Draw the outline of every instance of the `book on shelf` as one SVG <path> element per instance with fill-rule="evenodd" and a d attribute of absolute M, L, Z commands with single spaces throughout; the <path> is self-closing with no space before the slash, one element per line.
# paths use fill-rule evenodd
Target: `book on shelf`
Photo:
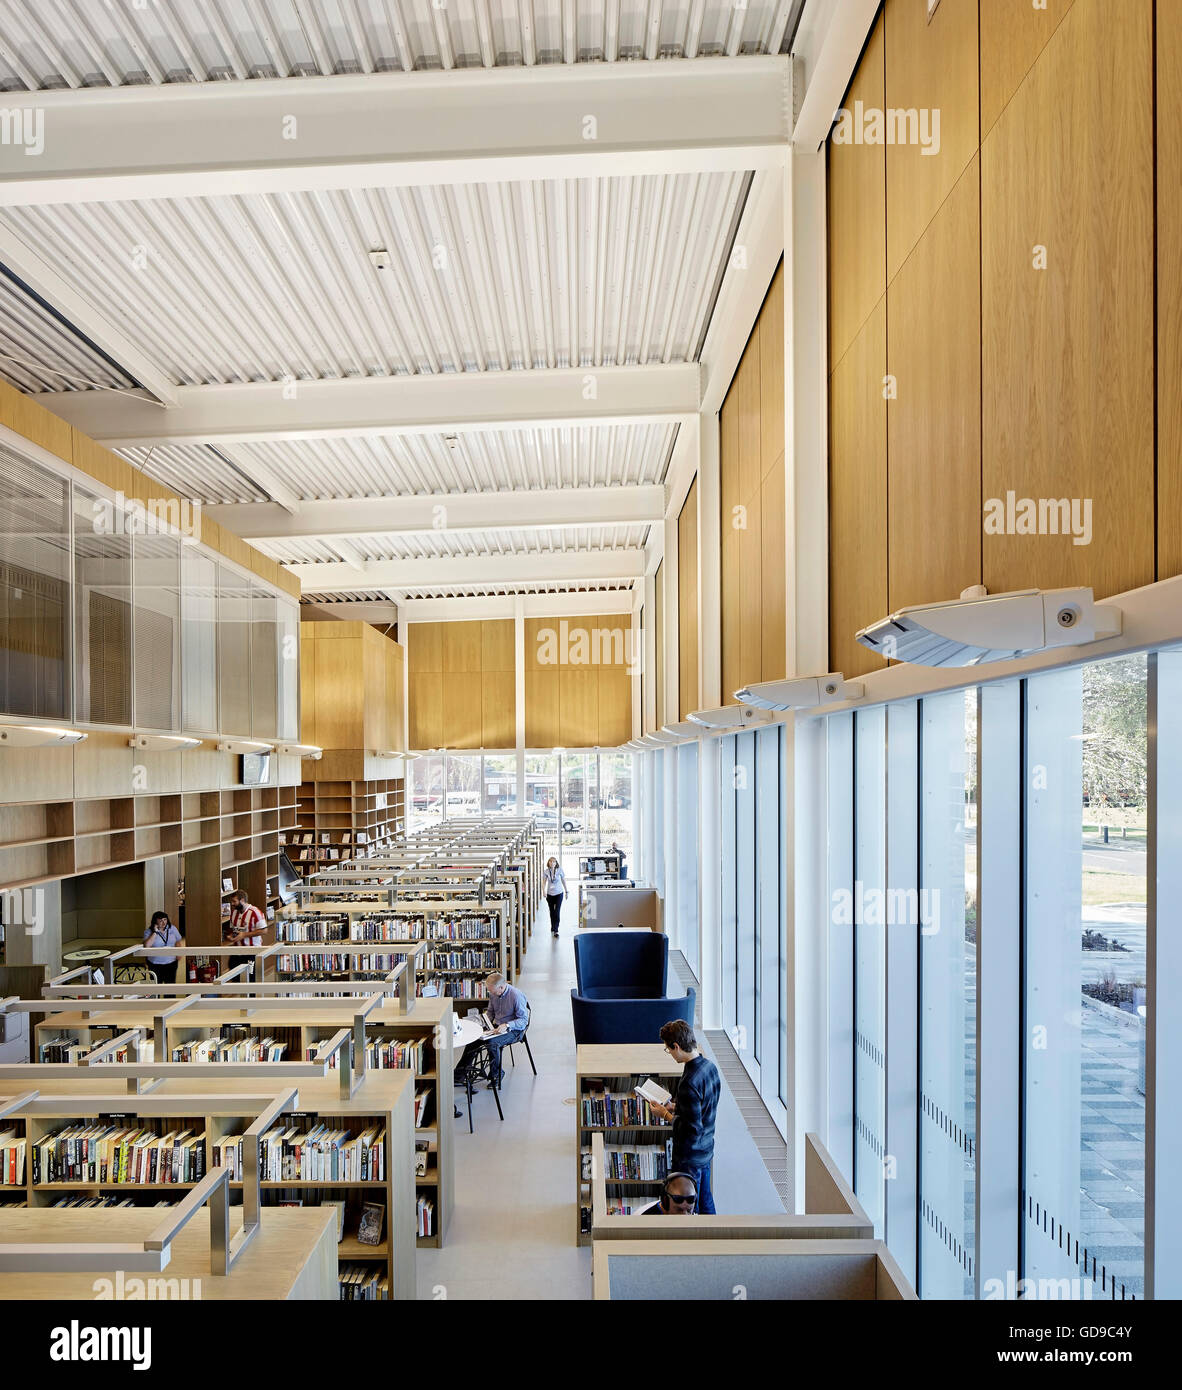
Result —
<path fill-rule="evenodd" d="M 381 1242 L 384 1227 L 385 1209 L 383 1204 L 366 1202 L 363 1206 L 357 1234 L 357 1239 L 360 1244 L 377 1245 Z"/>
<path fill-rule="evenodd" d="M 414 1105 L 414 1124 L 415 1128 L 423 1127 L 429 1107 L 431 1092 L 428 1088 L 416 1089 Z"/>
<path fill-rule="evenodd" d="M 124 1126 L 98 1121 L 68 1125 L 43 1138 L 31 1147 L 33 1183 L 85 1182 L 117 1185 L 134 1184 L 194 1183 L 205 1175 L 205 1131 L 171 1130 L 161 1134 L 139 1126 Z"/>
<path fill-rule="evenodd" d="M 415 1140 L 415 1177 L 427 1177 L 429 1162 L 430 1144 L 429 1140 Z"/>
<path fill-rule="evenodd" d="M 23 1186 L 25 1181 L 25 1169 L 26 1139 L 13 1128 L 0 1133 L 0 1186 Z"/>
<path fill-rule="evenodd" d="M 433 1201 L 424 1195 L 419 1195 L 416 1205 L 418 1221 L 418 1236 L 423 1237 L 429 1237 L 433 1235 L 435 1206 Z"/>
<path fill-rule="evenodd" d="M 669 1122 L 660 1119 L 653 1113 L 647 1100 L 636 1095 L 634 1091 L 611 1091 L 601 1084 L 592 1086 L 580 1099 L 580 1111 L 582 1124 L 586 1127 L 597 1128 L 665 1128 Z"/>
<path fill-rule="evenodd" d="M 385 1181 L 385 1128 L 377 1125 L 369 1126 L 359 1134 L 320 1122 L 305 1130 L 300 1124 L 274 1128 L 259 1138 L 260 1179 L 269 1183 Z M 233 1180 L 242 1175 L 242 1136 L 230 1136 L 212 1145 L 214 1167 L 228 1167 Z"/>
<path fill-rule="evenodd" d="M 389 1298 L 388 1275 L 376 1264 L 351 1263 L 340 1266 L 338 1273 L 338 1286 L 341 1301 L 384 1301 Z"/>
<path fill-rule="evenodd" d="M 668 1106 L 673 1094 L 664 1088 L 653 1078 L 650 1077 L 634 1087 L 635 1093 L 646 1100 L 664 1106 Z"/>

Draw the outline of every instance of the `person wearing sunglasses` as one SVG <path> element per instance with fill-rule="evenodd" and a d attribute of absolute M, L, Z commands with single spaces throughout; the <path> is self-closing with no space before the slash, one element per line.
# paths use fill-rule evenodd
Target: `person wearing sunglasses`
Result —
<path fill-rule="evenodd" d="M 636 1214 L 651 1215 L 694 1215 L 697 1202 L 697 1185 L 691 1174 L 672 1170 L 664 1179 L 660 1200 Z"/>

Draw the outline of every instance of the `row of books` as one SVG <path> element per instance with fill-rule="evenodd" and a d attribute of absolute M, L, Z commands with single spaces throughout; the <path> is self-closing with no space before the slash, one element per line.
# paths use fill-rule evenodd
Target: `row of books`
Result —
<path fill-rule="evenodd" d="M 433 1200 L 421 1194 L 417 1200 L 418 1235 L 422 1237 L 431 1237 L 434 1233 L 434 1216 L 435 1210 Z"/>
<path fill-rule="evenodd" d="M 436 951 L 427 953 L 425 964 L 427 969 L 440 970 L 482 969 L 489 970 L 497 968 L 499 964 L 499 952 L 493 949 L 479 950 L 468 949 L 463 951 Z"/>
<path fill-rule="evenodd" d="M 408 1069 L 417 1074 L 425 1071 L 425 1039 L 403 1040 L 376 1038 L 367 1041 L 365 1052 L 367 1069 Z M 319 1045 L 306 1049 L 306 1060 L 315 1060 Z M 339 1065 L 340 1051 L 331 1057 L 330 1066 L 336 1069 Z"/>
<path fill-rule="evenodd" d="M 276 1062 L 283 1060 L 287 1045 L 268 1035 L 242 1038 L 214 1037 L 181 1043 L 172 1049 L 172 1061 L 177 1062 Z"/>
<path fill-rule="evenodd" d="M 366 953 L 316 952 L 283 952 L 275 958 L 278 970 L 286 972 L 308 972 L 345 973 L 364 970 L 389 972 L 400 962 L 406 959 L 406 954 L 401 952 Z"/>
<path fill-rule="evenodd" d="M 160 1134 L 140 1126 L 123 1126 L 100 1121 L 66 1126 L 31 1145 L 33 1184 L 60 1182 L 94 1182 L 108 1184 L 142 1184 L 191 1183 L 200 1180 L 205 1174 L 205 1131 L 196 1134 L 192 1129 L 173 1130 Z"/>
<path fill-rule="evenodd" d="M 289 919 L 281 919 L 276 922 L 275 929 L 276 941 L 281 943 L 300 942 L 342 942 L 350 940 L 347 918 L 333 916 L 328 917 Z"/>
<path fill-rule="evenodd" d="M 52 1205 L 57 1208 L 105 1208 L 109 1207 L 128 1208 L 136 1208 L 138 1204 L 130 1197 L 119 1198 L 111 1194 L 99 1195 L 72 1194 L 58 1198 Z M 173 1205 L 172 1200 L 164 1199 L 147 1205 L 157 1207 L 167 1207 Z"/>
<path fill-rule="evenodd" d="M 0 1132 L 0 1186 L 23 1186 L 25 1181 L 25 1163 L 26 1141 L 14 1128 Z"/>
<path fill-rule="evenodd" d="M 469 977 L 456 978 L 452 977 L 433 976 L 428 979 L 419 981 L 416 992 L 420 996 L 456 998 L 479 1000 L 487 1000 L 487 995 L 482 981 Z"/>
<path fill-rule="evenodd" d="M 388 1275 L 380 1265 L 358 1264 L 350 1263 L 340 1266 L 338 1272 L 339 1293 L 341 1301 L 384 1301 L 389 1299 Z"/>
<path fill-rule="evenodd" d="M 358 1134 L 346 1129 L 333 1129 L 321 1121 L 308 1131 L 296 1126 L 270 1130 L 259 1138 L 260 1180 L 268 1182 L 328 1182 L 385 1181 L 385 1127 L 371 1126 Z M 241 1178 L 243 1171 L 242 1136 L 222 1138 L 212 1145 L 212 1162 L 215 1167 L 229 1167 L 232 1181 Z"/>
<path fill-rule="evenodd" d="M 599 1089 L 581 1097 L 581 1117 L 583 1126 L 599 1128 L 650 1128 L 663 1127 L 666 1123 L 655 1116 L 648 1102 L 632 1092 L 613 1092 Z"/>
<path fill-rule="evenodd" d="M 604 1160 L 604 1177 L 609 1181 L 659 1181 L 671 1170 L 672 1158 L 672 1138 L 661 1145 L 619 1145 L 605 1151 Z M 592 1178 L 592 1155 L 587 1151 L 582 1154 L 582 1174 L 585 1181 Z"/>
<path fill-rule="evenodd" d="M 340 831 L 320 831 L 318 844 L 327 845 L 334 843 L 332 837 L 334 833 L 338 836 L 336 843 L 343 845 L 366 845 L 371 842 L 367 831 L 352 831 L 347 829 Z M 316 843 L 315 832 L 297 830 L 289 838 L 285 838 L 282 842 L 286 846 L 312 845 Z M 385 831 L 384 823 L 374 827 L 376 837 Z"/>

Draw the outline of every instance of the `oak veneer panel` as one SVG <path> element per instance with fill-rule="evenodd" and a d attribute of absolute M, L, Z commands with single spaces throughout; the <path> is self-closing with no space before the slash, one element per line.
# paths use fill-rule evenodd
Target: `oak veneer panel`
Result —
<path fill-rule="evenodd" d="M 785 484 L 784 457 L 782 453 L 765 474 L 761 491 L 761 680 L 783 679 L 786 675 L 786 601 Z"/>
<path fill-rule="evenodd" d="M 992 127 L 1006 104 L 1020 85 L 1072 4 L 1074 0 L 1043 0 L 1044 8 L 1035 8 L 1030 0 L 980 0 L 979 44 L 980 48 L 980 106 L 982 138 Z M 1159 14 L 1169 7 L 1161 6 Z"/>
<path fill-rule="evenodd" d="M 605 748 L 616 747 L 632 738 L 632 679 L 625 669 L 617 667 L 600 667 L 598 671 L 598 745 Z"/>
<path fill-rule="evenodd" d="M 724 532 L 731 527 L 734 508 L 740 502 L 738 452 L 738 410 L 737 395 L 733 380 L 720 410 L 720 499 L 722 526 Z"/>
<path fill-rule="evenodd" d="M 1153 153 L 1150 0 L 1127 0 L 1116 23 L 1108 0 L 1077 0 L 982 145 L 983 431 L 983 497 L 1078 498 L 1092 501 L 1092 544 L 1074 546 L 1071 536 L 983 535 L 983 580 L 990 590 L 1091 584 L 1098 599 L 1154 580 L 1153 337 Z M 1032 268 L 1032 247 L 1047 247 L 1047 269 Z"/>
<path fill-rule="evenodd" d="M 484 621 L 481 625 L 482 667 L 483 672 L 513 672 L 515 668 L 515 644 L 514 640 L 515 624 L 512 619 Z"/>
<path fill-rule="evenodd" d="M 665 695 L 666 675 L 665 648 L 666 610 L 663 563 L 663 559 L 658 565 L 654 575 L 655 604 L 656 608 L 655 623 L 655 651 L 656 655 L 655 690 L 655 724 L 658 729 L 668 721 Z"/>
<path fill-rule="evenodd" d="M 696 476 L 687 493 L 678 521 L 679 677 L 679 719 L 686 720 L 688 713 L 701 707 L 699 673 L 698 516 L 698 487 Z"/>
<path fill-rule="evenodd" d="M 723 531 L 721 553 L 721 666 L 722 700 L 724 704 L 734 703 L 733 693 L 742 683 L 740 677 L 740 598 L 739 565 L 741 532 L 727 526 Z"/>
<path fill-rule="evenodd" d="M 70 425 L 6 382 L 0 382 L 0 423 L 49 451 L 64 461 L 72 462 L 74 430 Z"/>
<path fill-rule="evenodd" d="M 956 598 L 967 586 L 980 583 L 982 524 L 980 438 L 981 413 L 979 169 L 974 157 L 888 290 L 888 369 L 897 382 L 898 398 L 887 403 L 888 453 L 888 608 Z"/>
<path fill-rule="evenodd" d="M 412 748 L 419 750 L 443 747 L 442 697 L 443 677 L 440 672 L 417 672 L 412 669 L 408 678 L 409 716 L 409 740 Z"/>
<path fill-rule="evenodd" d="M 760 348 L 762 314 L 757 321 L 740 362 L 731 390 L 737 392 L 738 428 L 738 503 L 749 506 L 751 499 L 757 493 L 762 474 L 761 446 L 762 442 Z"/>
<path fill-rule="evenodd" d="M 405 751 L 406 747 L 405 696 L 405 655 L 401 645 L 386 638 L 386 693 L 388 716 L 389 747 Z"/>
<path fill-rule="evenodd" d="M 1182 573 L 1182 4 L 1159 5 L 1157 11 L 1158 297 L 1158 398 L 1159 420 L 1158 461 L 1158 579 Z"/>
<path fill-rule="evenodd" d="M 533 749 L 547 749 L 561 745 L 559 718 L 559 674 L 557 668 L 548 667 L 538 670 L 525 670 L 525 693 L 526 747 Z"/>
<path fill-rule="evenodd" d="M 308 622 L 300 622 L 300 741 L 320 746 L 317 725 L 317 661 L 318 645 L 315 640 L 314 630 L 320 624 Z"/>
<path fill-rule="evenodd" d="M 783 264 L 781 260 L 769 288 L 759 315 L 761 463 L 760 478 L 765 477 L 769 469 L 782 460 L 785 449 L 784 433 L 785 419 L 784 386 L 784 305 Z"/>
<path fill-rule="evenodd" d="M 758 490 L 747 509 L 747 527 L 739 533 L 739 635 L 739 687 L 762 679 L 762 642 L 763 612 L 762 579 L 762 529 Z"/>
<path fill-rule="evenodd" d="M 594 746 L 598 741 L 599 733 L 598 682 L 599 668 L 593 667 L 584 668 L 566 666 L 559 669 L 560 746 L 571 748 Z"/>
<path fill-rule="evenodd" d="M 553 669 L 549 664 L 544 664 L 538 659 L 541 648 L 539 635 L 557 628 L 557 620 L 548 618 L 526 618 L 524 622 L 524 663 L 526 671 L 545 671 Z"/>
<path fill-rule="evenodd" d="M 363 743 L 365 726 L 366 670 L 363 643 L 357 630 L 361 623 L 324 624 L 326 630 L 317 635 L 317 725 L 319 745 L 327 749 L 357 748 Z"/>
<path fill-rule="evenodd" d="M 467 673 L 479 673 L 482 668 L 482 624 L 478 621 L 460 621 L 443 623 L 442 642 L 443 671 L 450 674 Z"/>
<path fill-rule="evenodd" d="M 489 749 L 513 749 L 516 742 L 516 716 L 515 675 L 514 671 L 485 670 L 481 677 L 481 707 L 482 747 Z"/>
<path fill-rule="evenodd" d="M 850 676 L 881 668 L 883 661 L 855 642 L 855 631 L 887 613 L 886 498 L 887 432 L 882 380 L 886 370 L 886 305 L 883 299 L 830 377 L 830 666 Z"/>
<path fill-rule="evenodd" d="M 888 0 L 885 9 L 885 107 L 894 110 L 939 113 L 939 139 L 937 148 L 934 123 L 929 129 L 929 154 L 918 140 L 923 128 L 918 126 L 907 142 L 886 145 L 887 278 L 891 282 L 979 147 L 977 8 L 975 0 L 942 3 L 928 22 L 926 0 Z"/>
<path fill-rule="evenodd" d="M 476 749 L 481 746 L 483 717 L 481 679 L 478 673 L 444 673 L 442 677 L 442 745 L 450 749 Z"/>
<path fill-rule="evenodd" d="M 378 751 L 387 750 L 395 746 L 397 739 L 390 727 L 389 693 L 387 685 L 387 658 L 384 644 L 388 642 L 371 626 L 360 634 L 362 651 L 364 678 L 364 735 L 361 746 Z"/>
<path fill-rule="evenodd" d="M 446 624 L 413 622 L 407 625 L 407 657 L 411 674 L 442 671 L 443 667 L 441 630 Z"/>
<path fill-rule="evenodd" d="M 886 290 L 886 169 L 885 146 L 827 141 L 828 180 L 829 348 L 830 368 L 842 358 Z M 882 109 L 885 103 L 884 18 L 879 13 L 842 106 L 852 111 L 857 100 L 866 108 Z"/>

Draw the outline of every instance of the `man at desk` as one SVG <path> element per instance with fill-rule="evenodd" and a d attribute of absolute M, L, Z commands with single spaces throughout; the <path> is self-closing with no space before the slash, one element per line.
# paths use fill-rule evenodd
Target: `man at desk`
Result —
<path fill-rule="evenodd" d="M 694 1215 L 697 1202 L 697 1185 L 691 1174 L 672 1170 L 664 1179 L 661 1196 L 657 1201 L 635 1214 L 642 1215 Z"/>
<path fill-rule="evenodd" d="M 502 1052 L 504 1047 L 521 1040 L 528 1024 L 528 1003 L 523 992 L 508 984 L 501 972 L 493 972 L 484 978 L 489 997 L 487 1014 L 493 1029 L 483 1035 L 483 1040 L 488 1049 L 493 1075 L 489 1085 L 499 1089 L 502 1079 Z"/>

